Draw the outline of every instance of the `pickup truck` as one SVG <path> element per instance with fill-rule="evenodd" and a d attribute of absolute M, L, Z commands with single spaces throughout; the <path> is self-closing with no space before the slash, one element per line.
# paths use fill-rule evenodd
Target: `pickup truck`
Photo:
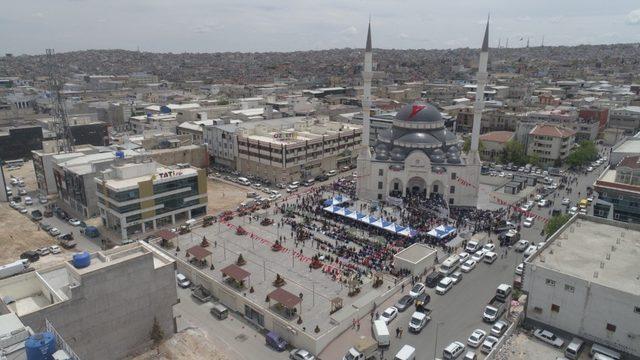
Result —
<path fill-rule="evenodd" d="M 210 301 L 212 298 L 210 291 L 201 285 L 197 285 L 192 288 L 192 293 L 191 295 L 195 298 L 204 303 Z"/>
<path fill-rule="evenodd" d="M 408 328 L 409 332 L 418 333 L 429 323 L 431 319 L 430 315 L 432 310 L 425 308 L 423 311 L 417 311 L 413 313 L 411 318 L 409 322 Z"/>
<path fill-rule="evenodd" d="M 483 314 L 483 321 L 490 323 L 496 322 L 505 311 L 506 307 L 504 301 L 500 296 L 496 295 L 491 299 L 489 303 L 485 308 Z"/>
<path fill-rule="evenodd" d="M 342 360 L 364 360 L 377 359 L 378 344 L 375 340 L 370 337 L 361 336 L 355 346 L 351 347 L 343 357 Z"/>

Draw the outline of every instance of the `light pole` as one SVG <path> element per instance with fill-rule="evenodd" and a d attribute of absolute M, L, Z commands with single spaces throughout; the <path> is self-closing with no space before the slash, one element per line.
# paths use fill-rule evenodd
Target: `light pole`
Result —
<path fill-rule="evenodd" d="M 436 323 L 435 341 L 434 348 L 434 354 L 433 358 L 436 359 L 437 348 L 438 336 L 439 329 L 439 325 L 444 324 L 444 322 L 440 321 Z"/>

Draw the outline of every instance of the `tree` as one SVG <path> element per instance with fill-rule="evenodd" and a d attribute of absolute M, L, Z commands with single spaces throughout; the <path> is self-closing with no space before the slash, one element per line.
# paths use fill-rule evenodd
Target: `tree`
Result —
<path fill-rule="evenodd" d="M 579 167 L 583 166 L 588 163 L 597 159 L 598 155 L 598 150 L 594 142 L 590 141 L 582 141 L 577 148 L 574 149 L 569 155 L 566 160 L 566 163 L 571 167 Z"/>
<path fill-rule="evenodd" d="M 159 346 L 164 337 L 164 333 L 157 320 L 158 319 L 154 317 L 154 321 L 152 327 L 150 335 L 150 337 L 154 344 L 157 350 L 158 355 L 160 352 Z"/>
<path fill-rule="evenodd" d="M 462 150 L 464 153 L 468 153 L 470 151 L 471 147 L 471 137 L 466 137 L 468 138 L 465 138 L 462 148 Z M 484 145 L 482 141 L 479 141 L 479 146 L 478 144 L 479 152 L 482 152 L 484 149 Z"/>
<path fill-rule="evenodd" d="M 553 234 L 565 224 L 571 217 L 570 215 L 566 214 L 559 214 L 561 215 L 556 215 L 554 216 L 550 219 L 549 220 L 545 226 L 544 230 L 547 237 L 551 236 Z"/>
<path fill-rule="evenodd" d="M 526 150 L 523 144 L 514 140 L 509 140 L 505 145 L 502 161 L 504 163 L 513 163 L 517 165 L 523 165 L 528 164 L 529 158 L 526 154 Z"/>

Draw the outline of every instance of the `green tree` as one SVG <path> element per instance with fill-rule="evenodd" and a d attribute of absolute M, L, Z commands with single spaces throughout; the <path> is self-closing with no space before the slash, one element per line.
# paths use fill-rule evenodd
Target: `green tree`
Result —
<path fill-rule="evenodd" d="M 470 151 L 471 145 L 471 139 L 470 137 L 466 137 L 463 144 L 462 150 L 464 153 L 468 153 Z M 478 144 L 479 150 L 479 152 L 482 152 L 484 149 L 485 148 L 483 142 L 481 141 L 479 141 L 479 146 Z"/>
<path fill-rule="evenodd" d="M 597 159 L 598 155 L 598 150 L 594 142 L 590 141 L 582 141 L 569 155 L 566 160 L 567 165 L 571 167 L 580 167 L 585 165 Z"/>
<path fill-rule="evenodd" d="M 547 238 L 553 234 L 565 224 L 571 217 L 570 215 L 566 214 L 559 214 L 561 215 L 556 215 L 554 216 L 550 219 L 549 220 L 545 226 L 544 231 L 547 237 Z"/>
<path fill-rule="evenodd" d="M 529 158 L 526 154 L 526 150 L 524 144 L 521 143 L 514 140 L 509 140 L 505 145 L 503 156 L 503 163 L 513 163 L 517 165 L 523 165 L 528 164 Z"/>

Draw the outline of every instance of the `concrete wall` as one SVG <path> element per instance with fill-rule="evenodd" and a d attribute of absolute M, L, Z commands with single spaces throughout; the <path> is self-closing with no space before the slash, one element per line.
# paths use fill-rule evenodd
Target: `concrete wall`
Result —
<path fill-rule="evenodd" d="M 204 168 L 208 167 L 208 155 L 205 146 L 189 146 L 187 147 L 182 147 L 173 149 L 153 150 L 149 151 L 149 152 L 154 160 L 159 163 L 168 166 L 180 163 L 188 163 L 195 167 Z"/>
<path fill-rule="evenodd" d="M 173 311 L 172 307 L 177 303 L 177 292 L 175 284 L 174 267 L 171 263 L 154 270 L 153 255 L 150 253 L 115 265 L 102 268 L 83 275 L 79 286 L 71 289 L 72 296 L 71 300 L 58 303 L 31 314 L 23 316 L 21 320 L 36 331 L 44 331 L 45 317 L 49 320 L 82 359 L 119 359 L 149 342 L 155 316 L 167 337 L 175 331 Z"/>

